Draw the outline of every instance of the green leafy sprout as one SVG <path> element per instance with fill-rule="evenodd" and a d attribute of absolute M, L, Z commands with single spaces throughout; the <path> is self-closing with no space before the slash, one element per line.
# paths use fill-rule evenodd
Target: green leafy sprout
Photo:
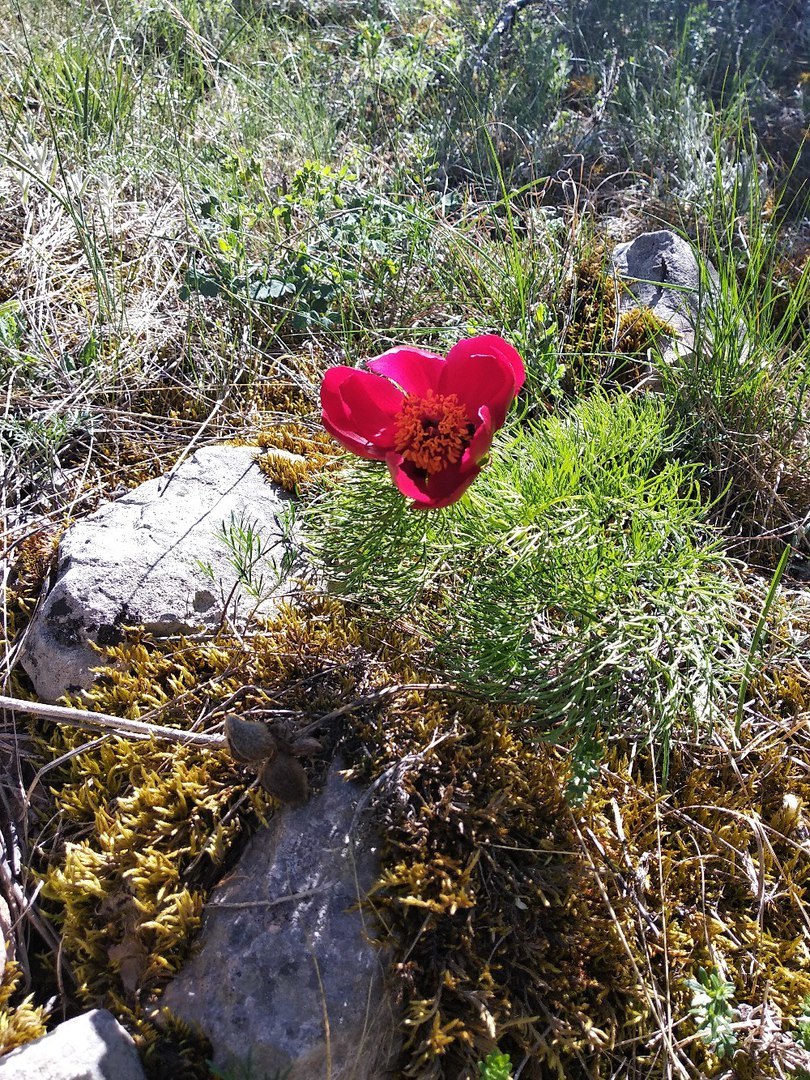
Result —
<path fill-rule="evenodd" d="M 479 1075 L 483 1080 L 511 1080 L 512 1076 L 510 1055 L 494 1051 L 489 1054 L 483 1062 L 479 1062 L 477 1066 Z"/>
<path fill-rule="evenodd" d="M 723 977 L 716 969 L 707 970 L 701 967 L 697 970 L 697 977 L 686 980 L 686 985 L 692 992 L 690 1014 L 695 1020 L 699 1037 L 719 1058 L 730 1057 L 736 1048 L 737 1040 L 733 1029 L 734 1013 L 733 1001 L 734 993 L 734 985 Z"/>

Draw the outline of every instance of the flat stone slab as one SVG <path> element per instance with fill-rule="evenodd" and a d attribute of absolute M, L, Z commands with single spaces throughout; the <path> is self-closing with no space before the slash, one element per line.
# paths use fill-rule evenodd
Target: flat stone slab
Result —
<path fill-rule="evenodd" d="M 371 941 L 373 928 L 356 905 L 374 881 L 379 868 L 376 842 L 366 827 L 359 832 L 356 811 L 361 789 L 345 781 L 334 766 L 323 791 L 300 809 L 284 809 L 253 838 L 232 875 L 215 890 L 207 906 L 197 955 L 168 987 L 160 1002 L 183 1020 L 201 1027 L 213 1046 L 213 1064 L 220 1071 L 250 1069 L 253 1076 L 275 1076 L 278 1069 L 290 1080 L 381 1080 L 397 1047 L 397 1012 L 385 988 L 383 955 Z"/>
<path fill-rule="evenodd" d="M 0 1080 L 146 1080 L 136 1048 L 130 1036 L 106 1009 L 92 1011 L 64 1022 L 46 1035 L 11 1052 L 0 1058 Z"/>
<path fill-rule="evenodd" d="M 267 613 L 273 609 L 283 551 L 281 519 L 290 496 L 261 473 L 255 448 L 223 445 L 200 448 L 167 475 L 147 482 L 71 526 L 60 543 L 55 583 L 31 623 L 20 658 L 41 700 L 56 701 L 67 692 L 90 686 L 103 660 L 90 644 L 113 645 L 122 640 L 122 626 L 142 624 L 157 637 L 216 629 L 225 615 L 239 621 L 255 610 Z M 223 530 L 230 535 L 230 546 L 223 538 Z"/>

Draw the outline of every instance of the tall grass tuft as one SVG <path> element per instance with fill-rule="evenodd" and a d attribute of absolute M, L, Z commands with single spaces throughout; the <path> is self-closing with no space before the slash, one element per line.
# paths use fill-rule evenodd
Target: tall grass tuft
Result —
<path fill-rule="evenodd" d="M 790 206 L 762 184 L 758 174 L 742 166 L 757 159 L 756 141 L 750 132 L 740 137 L 749 147 L 738 160 L 737 179 L 730 189 L 720 155 L 716 155 L 715 180 L 705 220 L 695 224 L 704 252 L 718 272 L 716 285 L 704 276 L 707 303 L 702 305 L 694 350 L 662 369 L 666 393 L 693 455 L 706 463 L 705 475 L 717 515 L 735 541 L 737 552 L 753 562 L 773 568 L 787 541 L 801 554 L 810 555 L 807 532 L 810 515 L 810 450 L 807 433 L 810 416 L 810 261 L 795 262 L 779 226 L 787 217 L 807 212 L 807 204 Z"/>

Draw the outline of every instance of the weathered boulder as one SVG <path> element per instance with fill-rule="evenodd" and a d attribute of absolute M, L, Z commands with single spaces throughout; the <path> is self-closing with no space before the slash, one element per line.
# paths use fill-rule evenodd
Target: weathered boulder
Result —
<path fill-rule="evenodd" d="M 265 1077 L 290 1068 L 289 1080 L 381 1080 L 396 1050 L 396 1010 L 386 990 L 382 951 L 372 943 L 373 928 L 356 905 L 375 879 L 378 868 L 377 841 L 356 812 L 360 790 L 343 779 L 334 765 L 322 792 L 301 809 L 282 809 L 265 829 L 255 835 L 233 873 L 213 894 L 206 909 L 198 954 L 167 989 L 160 1002 L 184 1020 L 200 1026 L 213 1045 L 213 1065 L 221 1071 L 249 1066 L 253 1075 Z"/>
<path fill-rule="evenodd" d="M 133 1040 L 108 1011 L 99 1009 L 65 1021 L 48 1034 L 0 1058 L 0 1080 L 146 1080 Z"/>
<path fill-rule="evenodd" d="M 710 333 L 706 315 L 720 287 L 716 269 L 708 262 L 701 264 L 692 247 L 687 241 L 670 230 L 661 230 L 642 234 L 633 241 L 617 245 L 611 256 L 614 271 L 619 281 L 619 315 L 640 307 L 647 308 L 676 331 L 677 335 L 662 345 L 661 351 L 664 362 L 694 352 L 696 328 L 700 327 L 707 340 Z"/>
<path fill-rule="evenodd" d="M 158 637 L 217 628 L 225 612 L 238 620 L 254 610 L 270 611 L 282 552 L 280 519 L 289 496 L 264 477 L 258 466 L 256 448 L 221 445 L 198 449 L 167 475 L 147 482 L 71 526 L 60 543 L 55 583 L 32 621 L 20 658 L 41 700 L 54 701 L 68 691 L 89 686 L 102 660 L 91 644 L 112 645 L 121 640 L 121 626 L 141 623 Z"/>

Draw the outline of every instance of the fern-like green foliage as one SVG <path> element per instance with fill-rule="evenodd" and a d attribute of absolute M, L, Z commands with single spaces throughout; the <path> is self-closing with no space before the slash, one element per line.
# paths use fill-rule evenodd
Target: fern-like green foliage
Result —
<path fill-rule="evenodd" d="M 679 719 L 704 727 L 726 703 L 725 674 L 740 663 L 733 631 L 734 579 L 704 518 L 694 467 L 681 461 L 665 407 L 660 401 L 598 394 L 576 403 L 566 414 L 514 423 L 492 450 L 492 459 L 461 502 L 445 510 L 425 513 L 411 510 L 391 484 L 384 466 L 364 462 L 328 480 L 328 487 L 302 517 L 303 530 L 332 590 L 395 616 L 404 615 L 434 642 L 433 662 L 468 688 L 494 700 L 524 703 L 546 738 L 563 737 L 579 746 L 586 765 L 614 731 L 654 741 L 666 754 L 670 731 Z"/>

